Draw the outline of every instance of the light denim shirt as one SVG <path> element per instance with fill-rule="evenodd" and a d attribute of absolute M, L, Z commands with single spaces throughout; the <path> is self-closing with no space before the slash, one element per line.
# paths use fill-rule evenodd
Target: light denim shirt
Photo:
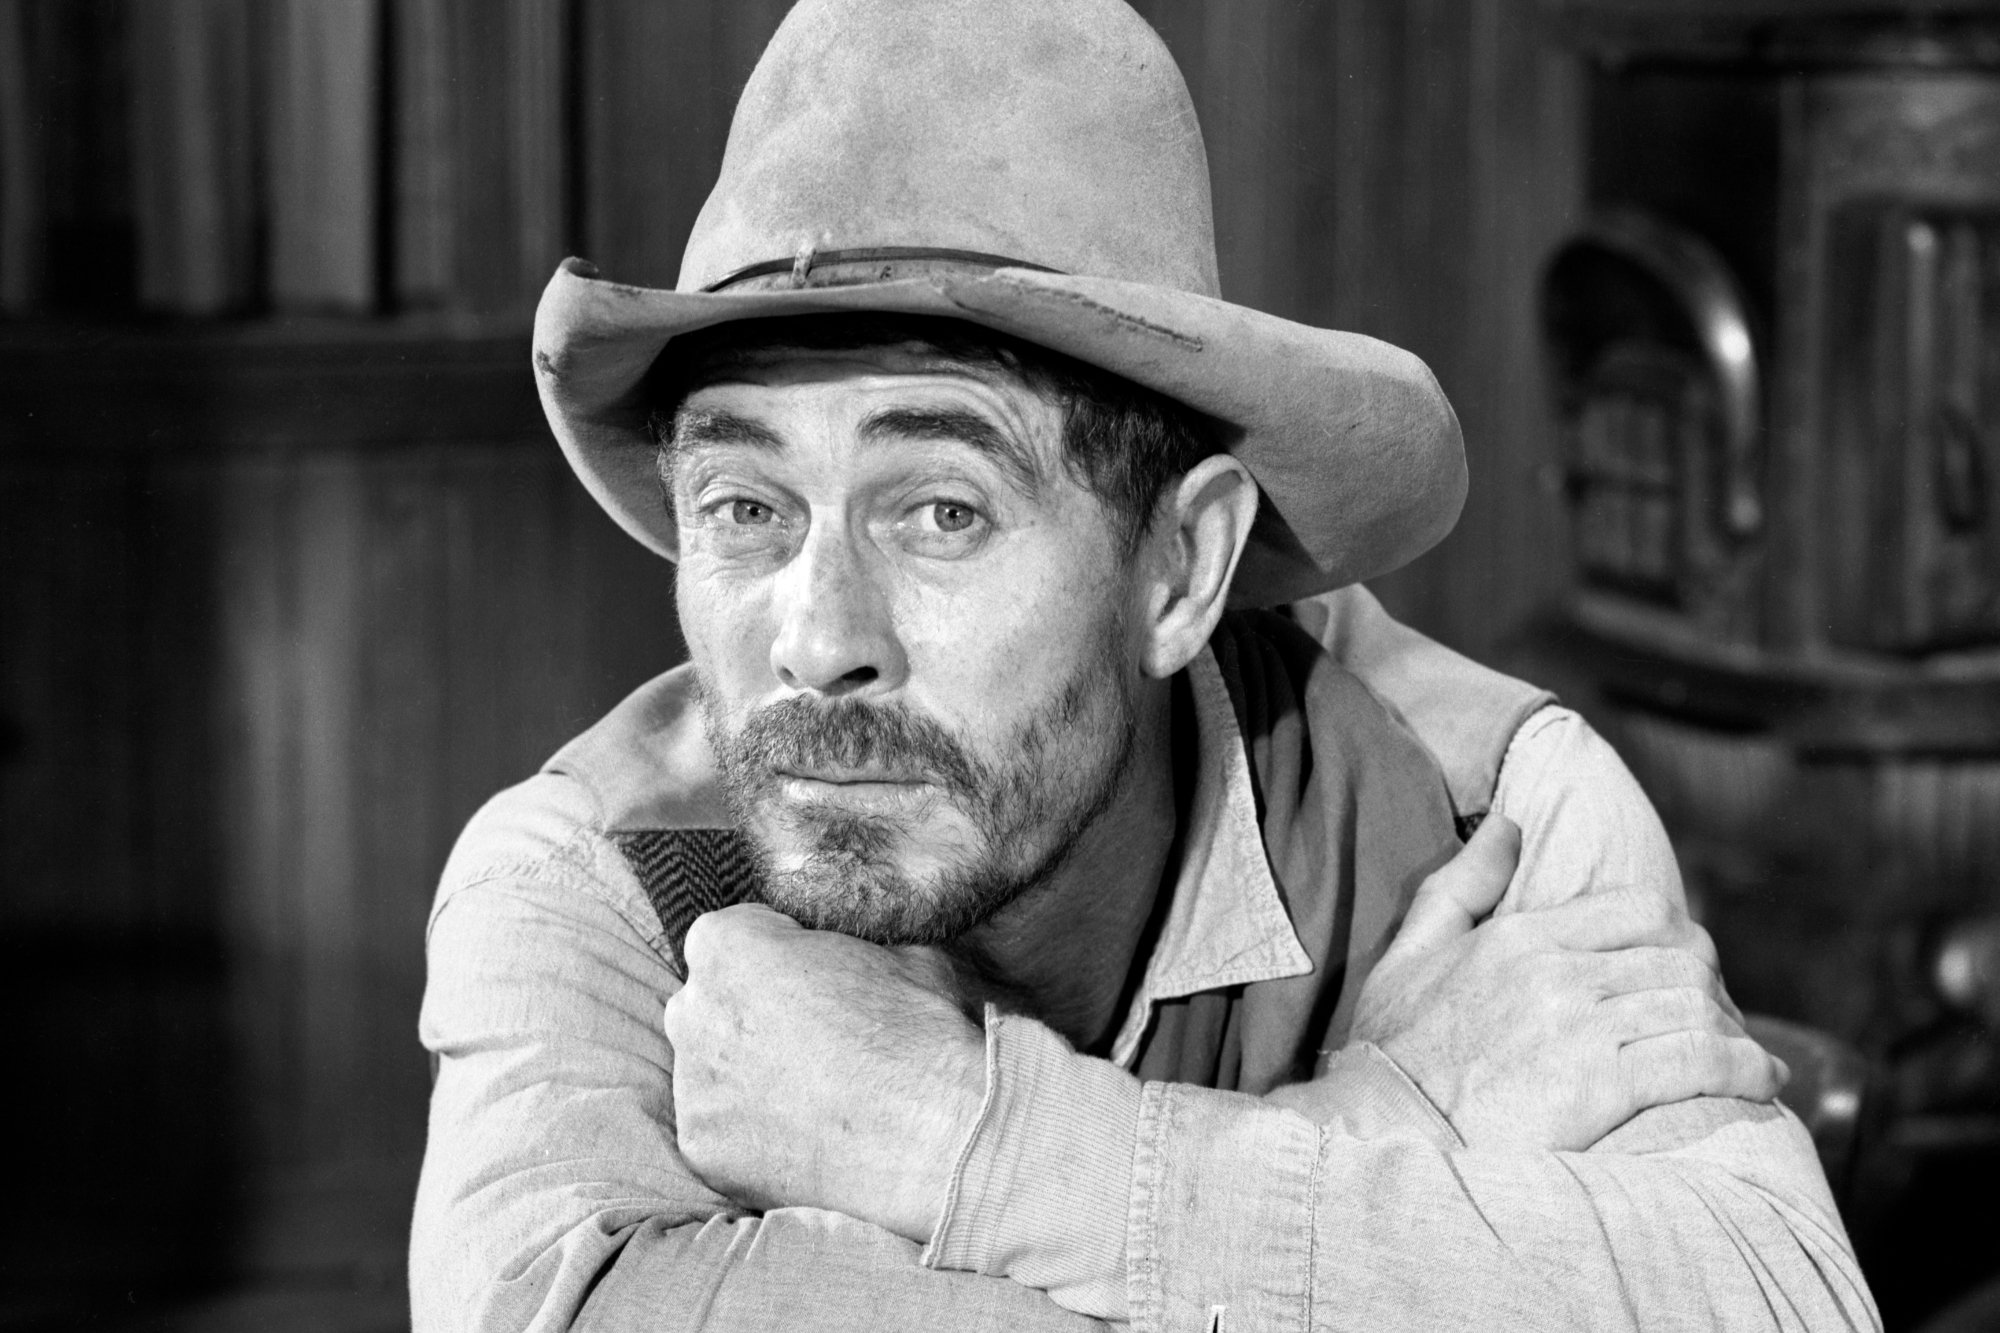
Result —
<path fill-rule="evenodd" d="M 612 831 L 674 818 L 695 826 L 724 816 L 676 672 L 644 689 L 535 778 L 499 796 L 472 821 L 448 865 L 432 915 L 422 1039 L 441 1059 L 413 1238 L 411 1277 L 415 1329 L 1059 1329 L 1118 1323 L 1159 1330 L 1773 1328 L 1880 1327 L 1807 1135 L 1782 1109 L 1702 1099 L 1644 1113 L 1586 1153 L 1473 1152 L 1394 1064 L 1365 1044 L 1326 1052 L 1311 1080 L 1267 1097 L 1142 1076 L 1164 1007 L 1297 983 L 1313 971 L 1260 838 L 1258 794 L 1227 675 L 1206 653 L 1188 674 L 1198 737 L 1196 786 L 1168 915 L 1109 1059 L 1085 1057 L 1033 1019 L 987 1014 L 987 1095 L 927 1247 L 837 1214 L 799 1207 L 752 1215 L 706 1188 L 677 1155 L 661 1005 L 677 986 L 669 937 Z M 1506 813 L 1523 827 L 1523 859 L 1501 911 L 1547 906 L 1595 888 L 1646 884 L 1678 899 L 1679 877 L 1659 822 L 1622 764 L 1576 715 L 1465 664 L 1350 597 L 1310 625 L 1434 757 L 1455 809 Z M 1515 710 L 1495 743 L 1476 736 L 1496 700 Z M 1481 744 L 1498 744 L 1505 762 L 1470 760 Z M 1350 959 L 1349 996 L 1366 968 Z"/>

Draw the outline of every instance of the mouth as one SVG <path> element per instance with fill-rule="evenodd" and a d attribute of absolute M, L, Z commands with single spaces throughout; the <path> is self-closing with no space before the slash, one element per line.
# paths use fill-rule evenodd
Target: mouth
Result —
<path fill-rule="evenodd" d="M 782 769 L 775 774 L 780 792 L 787 802 L 802 805 L 832 806 L 859 814 L 890 814 L 906 812 L 930 798 L 933 784 L 925 779 L 894 773 L 839 769 L 816 769 L 807 771 Z"/>

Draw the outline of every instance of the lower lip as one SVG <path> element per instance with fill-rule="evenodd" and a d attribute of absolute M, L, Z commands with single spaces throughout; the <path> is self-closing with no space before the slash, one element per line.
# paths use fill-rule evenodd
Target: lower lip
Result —
<path fill-rule="evenodd" d="M 789 777 L 781 780 L 780 789 L 787 800 L 800 804 L 830 805 L 865 813 L 898 813 L 906 811 L 919 801 L 928 790 L 927 783 L 873 781 L 837 782 L 800 777 Z"/>

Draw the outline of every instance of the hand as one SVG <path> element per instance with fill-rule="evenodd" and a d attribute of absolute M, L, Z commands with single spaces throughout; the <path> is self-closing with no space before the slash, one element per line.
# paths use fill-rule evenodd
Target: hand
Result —
<path fill-rule="evenodd" d="M 922 951 L 893 951 L 837 933 L 813 931 L 766 907 L 741 904 L 699 917 L 684 940 L 687 983 L 666 1004 L 664 1026 L 674 1052 L 672 1082 L 679 1150 L 691 1168 L 716 1191 L 752 1209 L 802 1204 L 846 1213 L 919 1242 L 930 1239 L 959 1149 L 970 1133 L 984 1094 L 984 1038 L 943 991 L 949 971 Z"/>
<path fill-rule="evenodd" d="M 1747 1036 L 1721 984 L 1712 942 L 1676 902 L 1653 890 L 1605 890 L 1549 908 L 1487 919 L 1512 878 L 1519 856 L 1519 829 L 1496 815 L 1485 822 L 1464 850 L 1420 886 L 1402 928 L 1360 992 L 1352 1036 L 1373 1042 L 1420 1086 L 1472 1147 L 1582 1150 L 1643 1109 L 1703 1095 L 1770 1101 L 1789 1073 Z"/>

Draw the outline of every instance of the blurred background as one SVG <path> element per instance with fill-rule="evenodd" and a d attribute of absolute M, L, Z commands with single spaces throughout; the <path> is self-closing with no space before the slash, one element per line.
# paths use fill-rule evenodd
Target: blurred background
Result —
<path fill-rule="evenodd" d="M 11 1154 L 0 1229 L 0 1327 L 386 1330 L 404 1326 L 403 1255 L 429 1081 L 415 1033 L 429 895 L 459 825 L 629 690 L 680 659 L 668 569 L 621 535 L 575 484 L 543 426 L 527 366 L 533 302 L 559 258 L 581 253 L 614 279 L 666 286 L 719 161 L 732 105 L 785 0 L 0 0 L 0 987 Z M 2000 1328 L 2000 1057 L 2000 527 L 1987 491 L 2000 466 L 2000 5 L 1814 0 L 1140 0 L 1185 71 L 1208 138 L 1224 290 L 1232 300 L 1411 347 L 1436 371 L 1463 419 L 1474 481 L 1464 520 L 1440 549 L 1376 587 L 1395 613 L 1454 647 L 1554 684 L 1617 740 L 1664 812 L 1738 998 L 1803 1043 L 1801 1098 L 1892 1328 Z"/>

